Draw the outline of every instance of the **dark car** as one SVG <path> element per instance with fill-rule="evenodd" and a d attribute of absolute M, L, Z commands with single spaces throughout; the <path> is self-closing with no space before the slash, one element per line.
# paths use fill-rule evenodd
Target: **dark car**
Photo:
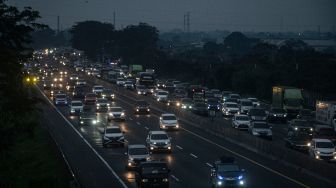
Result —
<path fill-rule="evenodd" d="M 244 169 L 241 169 L 239 165 L 235 162 L 234 158 L 230 157 L 223 157 L 218 161 L 216 161 L 211 169 L 211 186 L 214 187 L 244 187 L 246 184 L 244 172 Z"/>
<path fill-rule="evenodd" d="M 297 133 L 289 135 L 285 139 L 286 146 L 294 149 L 301 150 L 305 150 L 305 151 L 309 149 L 310 144 L 311 140 L 311 136 L 309 134 L 303 133 Z"/>
<path fill-rule="evenodd" d="M 151 161 L 149 162 L 144 162 L 140 163 L 139 167 L 135 175 L 135 180 L 138 188 L 139 187 L 144 188 L 148 187 L 152 188 L 155 187 L 164 188 L 168 188 L 169 186 L 169 176 L 170 170 L 165 162 L 157 161 Z"/>
<path fill-rule="evenodd" d="M 79 119 L 79 124 L 82 125 L 93 125 L 97 124 L 98 121 L 97 120 L 96 113 L 90 112 L 89 112 L 83 111 L 85 112 L 80 113 L 79 117 L 78 121 Z"/>
<path fill-rule="evenodd" d="M 313 137 L 316 138 L 328 139 L 332 141 L 335 145 L 336 143 L 336 133 L 333 128 L 333 127 L 326 125 L 316 125 L 314 130 Z"/>
<path fill-rule="evenodd" d="M 112 101 L 113 100 L 115 99 L 115 95 L 112 91 L 112 89 L 108 89 L 104 88 L 102 94 L 101 93 L 102 98 L 105 98 Z"/>
<path fill-rule="evenodd" d="M 313 131 L 314 131 L 313 125 L 309 121 L 301 119 L 294 119 L 290 121 L 289 120 L 288 133 L 289 135 L 294 133 L 297 132 L 305 133 L 310 135 L 311 136 L 313 135 Z"/>
<path fill-rule="evenodd" d="M 192 106 L 193 102 L 191 98 L 182 98 L 181 100 L 181 104 L 180 105 L 182 109 L 187 109 L 188 110 L 192 108 Z"/>
<path fill-rule="evenodd" d="M 83 86 L 76 86 L 74 89 L 73 93 L 71 94 L 73 94 L 73 98 L 82 99 L 85 97 L 85 90 Z"/>
<path fill-rule="evenodd" d="M 218 99 L 216 98 L 211 98 L 207 99 L 207 106 L 208 110 L 212 110 L 219 111 L 221 109 L 221 105 Z"/>
<path fill-rule="evenodd" d="M 136 101 L 135 105 L 134 110 L 136 114 L 144 113 L 146 114 L 150 113 L 150 107 L 149 109 L 150 105 L 145 101 L 143 100 L 139 100 L 137 101 Z"/>
<path fill-rule="evenodd" d="M 249 118 L 250 116 L 251 121 L 266 121 L 267 119 L 267 115 L 265 109 L 261 108 L 253 108 L 249 110 L 248 113 Z"/>
<path fill-rule="evenodd" d="M 196 114 L 201 115 L 207 116 L 208 114 L 208 109 L 206 104 L 205 103 L 201 103 L 197 102 L 198 103 L 194 103 L 192 106 L 192 112 Z"/>
<path fill-rule="evenodd" d="M 311 110 L 307 109 L 304 109 L 300 110 L 297 116 L 297 119 L 304 119 L 310 121 L 314 121 L 314 117 Z"/>
<path fill-rule="evenodd" d="M 285 110 L 281 108 L 277 108 L 273 107 L 274 108 L 271 108 L 268 114 L 268 121 L 271 123 L 275 122 L 279 122 L 286 123 L 287 121 L 287 114 Z"/>

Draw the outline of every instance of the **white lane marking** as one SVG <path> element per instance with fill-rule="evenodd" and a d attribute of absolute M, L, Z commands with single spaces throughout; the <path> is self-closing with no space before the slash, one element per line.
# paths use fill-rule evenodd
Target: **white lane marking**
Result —
<path fill-rule="evenodd" d="M 176 176 L 172 175 L 171 176 L 172 178 L 178 182 L 180 181 Z"/>
<path fill-rule="evenodd" d="M 149 130 L 149 128 L 147 126 L 143 127 L 147 130 Z"/>
<path fill-rule="evenodd" d="M 54 105 L 42 91 L 36 86 L 37 88 L 40 92 L 47 100 L 50 104 L 63 119 L 69 124 L 72 128 L 82 139 L 88 146 L 97 156 L 105 165 L 116 178 L 122 186 L 122 187 L 127 188 L 128 188 L 127 186 L 123 181 L 111 167 L 106 161 L 92 146 L 83 136 L 73 125 Z"/>
<path fill-rule="evenodd" d="M 195 158 L 199 158 L 197 156 L 192 153 L 190 153 L 190 157 L 191 156 Z"/>
<path fill-rule="evenodd" d="M 140 122 L 136 122 L 137 125 L 141 125 L 141 123 Z"/>
<path fill-rule="evenodd" d="M 212 168 L 213 167 L 210 163 L 206 163 L 206 165 Z"/>
<path fill-rule="evenodd" d="M 183 150 L 183 148 L 181 146 L 177 145 L 175 146 L 181 150 Z"/>
<path fill-rule="evenodd" d="M 297 184 L 303 187 L 310 188 L 310 187 L 302 183 L 287 176 L 279 172 L 261 164 L 253 160 L 238 153 L 225 147 L 214 142 L 195 133 L 184 128 L 180 128 L 187 132 L 203 140 L 220 148 L 229 152 L 246 160 L 269 171 L 274 173 L 280 176 Z"/>
<path fill-rule="evenodd" d="M 128 119 L 132 121 L 133 120 L 131 117 Z"/>

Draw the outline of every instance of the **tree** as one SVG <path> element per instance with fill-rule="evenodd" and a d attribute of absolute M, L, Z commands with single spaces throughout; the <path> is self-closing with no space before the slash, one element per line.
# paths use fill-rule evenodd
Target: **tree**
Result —
<path fill-rule="evenodd" d="M 246 36 L 239 32 L 233 32 L 224 39 L 224 46 L 230 54 L 240 56 L 247 54 L 248 50 L 249 51 L 253 44 L 257 43 L 258 41 L 259 40 L 247 38 Z"/>

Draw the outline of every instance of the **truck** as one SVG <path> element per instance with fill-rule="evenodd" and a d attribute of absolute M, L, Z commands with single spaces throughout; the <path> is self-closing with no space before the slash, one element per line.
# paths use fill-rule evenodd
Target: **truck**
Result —
<path fill-rule="evenodd" d="M 303 100 L 302 90 L 298 88 L 285 86 L 274 86 L 272 89 L 272 106 L 284 109 L 287 113 L 287 118 L 295 118 L 298 114 L 301 109 L 303 109 L 303 105 L 304 99 Z"/>
<path fill-rule="evenodd" d="M 137 85 L 142 85 L 146 86 L 146 87 L 150 92 L 151 93 L 155 92 L 154 91 L 154 88 L 156 83 L 156 79 L 154 74 L 146 72 L 139 72 L 137 76 Z"/>
<path fill-rule="evenodd" d="M 129 72 L 131 75 L 132 76 L 136 76 L 138 73 L 143 71 L 143 69 L 142 65 L 133 64 L 129 66 Z"/>
<path fill-rule="evenodd" d="M 336 132 L 336 101 L 323 101 L 317 100 L 316 103 L 316 122 L 323 124 L 324 124 L 331 126 Z"/>

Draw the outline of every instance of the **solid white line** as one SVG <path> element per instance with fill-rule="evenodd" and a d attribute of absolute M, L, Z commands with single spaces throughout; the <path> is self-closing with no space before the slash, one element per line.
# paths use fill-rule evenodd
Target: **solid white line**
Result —
<path fill-rule="evenodd" d="M 253 160 L 238 153 L 227 148 L 212 141 L 197 134 L 193 132 L 181 127 L 181 129 L 182 129 L 191 134 L 203 140 L 220 148 L 227 151 L 244 159 L 254 164 L 263 168 L 280 176 L 297 184 L 302 186 L 303 187 L 310 188 L 310 187 L 302 183 L 287 176 L 279 172 L 261 164 Z"/>
<path fill-rule="evenodd" d="M 111 167 L 106 161 L 92 146 L 82 135 L 73 125 L 54 105 L 42 91 L 37 87 L 40 92 L 48 101 L 51 105 L 58 113 L 73 129 L 82 139 L 88 146 L 97 156 L 105 165 L 116 178 L 124 188 L 128 188 L 126 184 L 123 181 Z"/>
<path fill-rule="evenodd" d="M 213 167 L 210 163 L 206 163 L 206 165 L 212 168 Z"/>
<path fill-rule="evenodd" d="M 178 178 L 173 175 L 170 176 L 178 182 L 180 181 Z"/>
<path fill-rule="evenodd" d="M 141 125 L 140 122 L 136 122 L 137 125 Z"/>
<path fill-rule="evenodd" d="M 181 146 L 177 145 L 175 146 L 181 150 L 183 150 L 183 148 Z"/>
<path fill-rule="evenodd" d="M 197 156 L 191 153 L 190 154 L 191 156 L 195 158 L 199 158 Z"/>

